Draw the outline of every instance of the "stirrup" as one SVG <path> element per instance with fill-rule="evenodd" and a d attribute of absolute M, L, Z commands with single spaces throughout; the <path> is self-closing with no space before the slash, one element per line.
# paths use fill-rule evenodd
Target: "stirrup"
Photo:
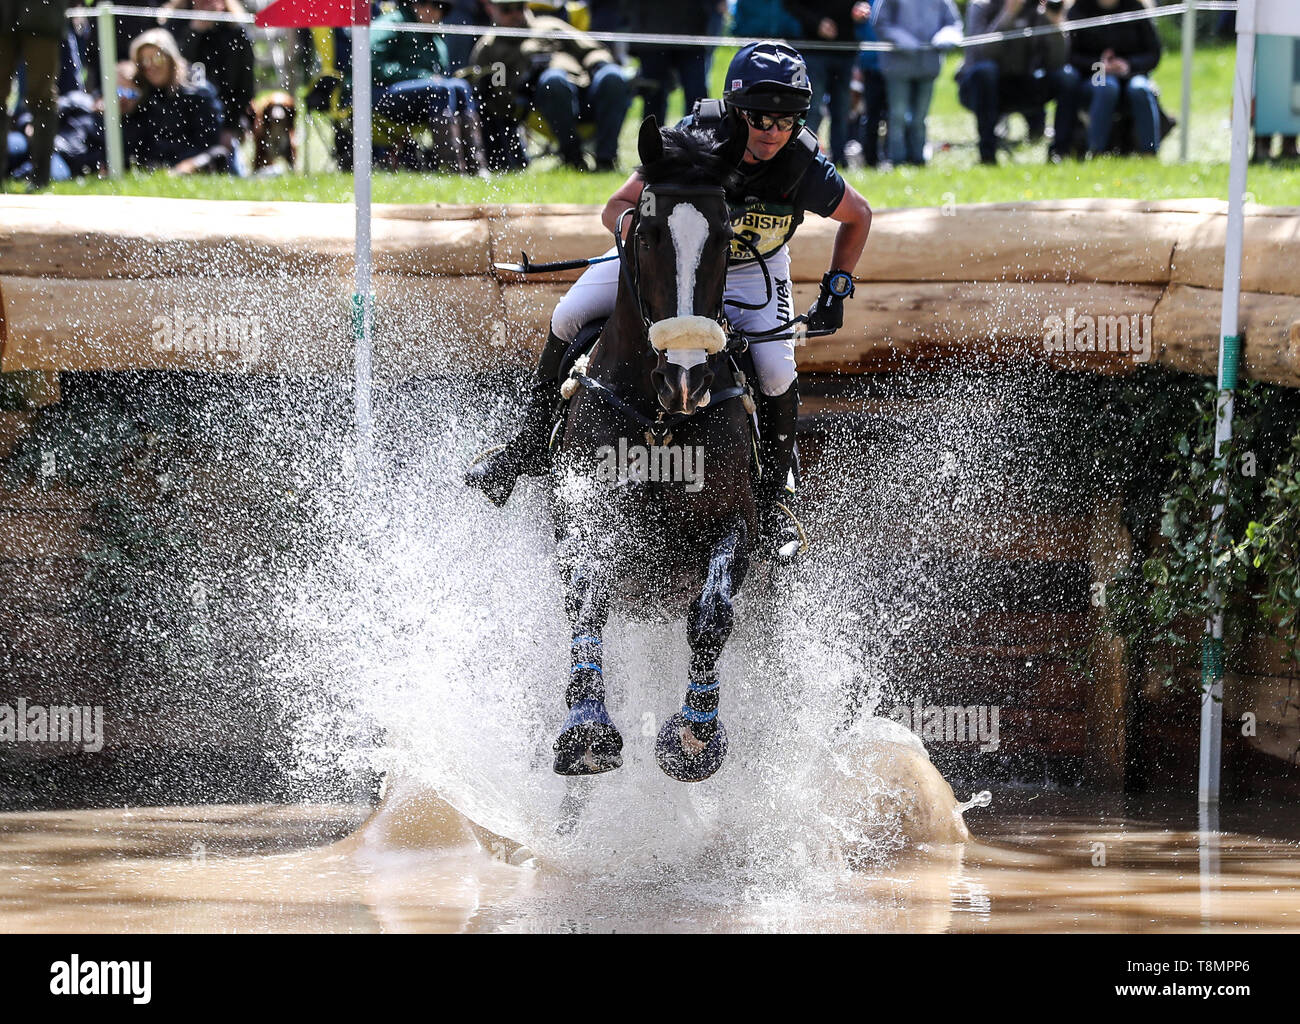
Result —
<path fill-rule="evenodd" d="M 782 501 L 774 501 L 771 506 L 771 510 L 780 510 L 788 520 L 768 536 L 771 546 L 769 554 L 772 561 L 784 565 L 792 564 L 798 558 L 806 553 L 810 545 L 807 532 L 792 510 Z"/>

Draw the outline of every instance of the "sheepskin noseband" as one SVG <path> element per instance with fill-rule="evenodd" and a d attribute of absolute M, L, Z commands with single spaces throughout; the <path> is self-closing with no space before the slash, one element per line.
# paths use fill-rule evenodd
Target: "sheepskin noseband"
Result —
<path fill-rule="evenodd" d="M 720 324 L 708 317 L 696 315 L 687 315 L 663 319 L 649 326 L 648 336 L 651 346 L 657 351 L 666 352 L 669 362 L 688 367 L 704 361 L 708 356 L 724 350 L 727 339 Z"/>

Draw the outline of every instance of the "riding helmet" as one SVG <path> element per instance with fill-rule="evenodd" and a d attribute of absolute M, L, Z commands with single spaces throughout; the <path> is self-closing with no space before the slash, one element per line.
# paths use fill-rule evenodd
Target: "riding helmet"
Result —
<path fill-rule="evenodd" d="M 783 42 L 769 40 L 750 44 L 737 51 L 727 70 L 724 100 L 728 107 L 774 113 L 806 113 L 811 106 L 812 91 L 806 63 L 797 50 Z"/>

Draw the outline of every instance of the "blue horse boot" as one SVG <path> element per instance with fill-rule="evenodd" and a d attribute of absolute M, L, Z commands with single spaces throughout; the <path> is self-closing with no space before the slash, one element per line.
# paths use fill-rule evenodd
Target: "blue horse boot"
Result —
<path fill-rule="evenodd" d="M 678 712 L 671 717 L 659 732 L 656 743 L 656 758 L 661 769 L 672 778 L 685 782 L 703 781 L 718 771 L 722 764 L 728 749 L 727 737 L 721 721 L 715 718 L 701 729 L 707 740 L 701 738 L 682 712 Z"/>
<path fill-rule="evenodd" d="M 554 745 L 555 755 L 554 772 L 566 776 L 581 776 L 598 774 L 621 767 L 622 738 L 609 716 L 602 701 L 594 699 L 584 699 L 574 703 L 570 709 L 559 736 Z"/>

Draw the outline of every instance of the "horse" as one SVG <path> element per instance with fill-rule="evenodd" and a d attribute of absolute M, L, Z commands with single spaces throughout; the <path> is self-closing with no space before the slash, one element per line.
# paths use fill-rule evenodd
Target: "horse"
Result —
<path fill-rule="evenodd" d="M 721 694 L 716 665 L 733 628 L 735 599 L 749 570 L 759 522 L 753 480 L 752 393 L 734 358 L 723 300 L 732 230 L 723 184 L 742 156 L 744 136 L 715 150 L 706 136 L 671 129 L 663 132 L 647 117 L 639 134 L 638 147 L 645 187 L 638 204 L 621 216 L 615 234 L 621 268 L 615 307 L 591 352 L 574 367 L 561 392 L 569 401 L 555 447 L 550 507 L 572 638 L 570 675 L 565 695 L 569 711 L 554 747 L 557 774 L 590 776 L 621 766 L 622 738 L 606 710 L 601 638 L 613 601 L 639 607 L 672 597 L 687 603 L 686 631 L 691 657 L 685 700 L 658 732 L 655 757 L 665 773 L 680 781 L 702 781 L 718 771 L 727 751 L 727 736 L 718 712 Z M 626 243 L 621 241 L 623 219 L 632 220 Z"/>

